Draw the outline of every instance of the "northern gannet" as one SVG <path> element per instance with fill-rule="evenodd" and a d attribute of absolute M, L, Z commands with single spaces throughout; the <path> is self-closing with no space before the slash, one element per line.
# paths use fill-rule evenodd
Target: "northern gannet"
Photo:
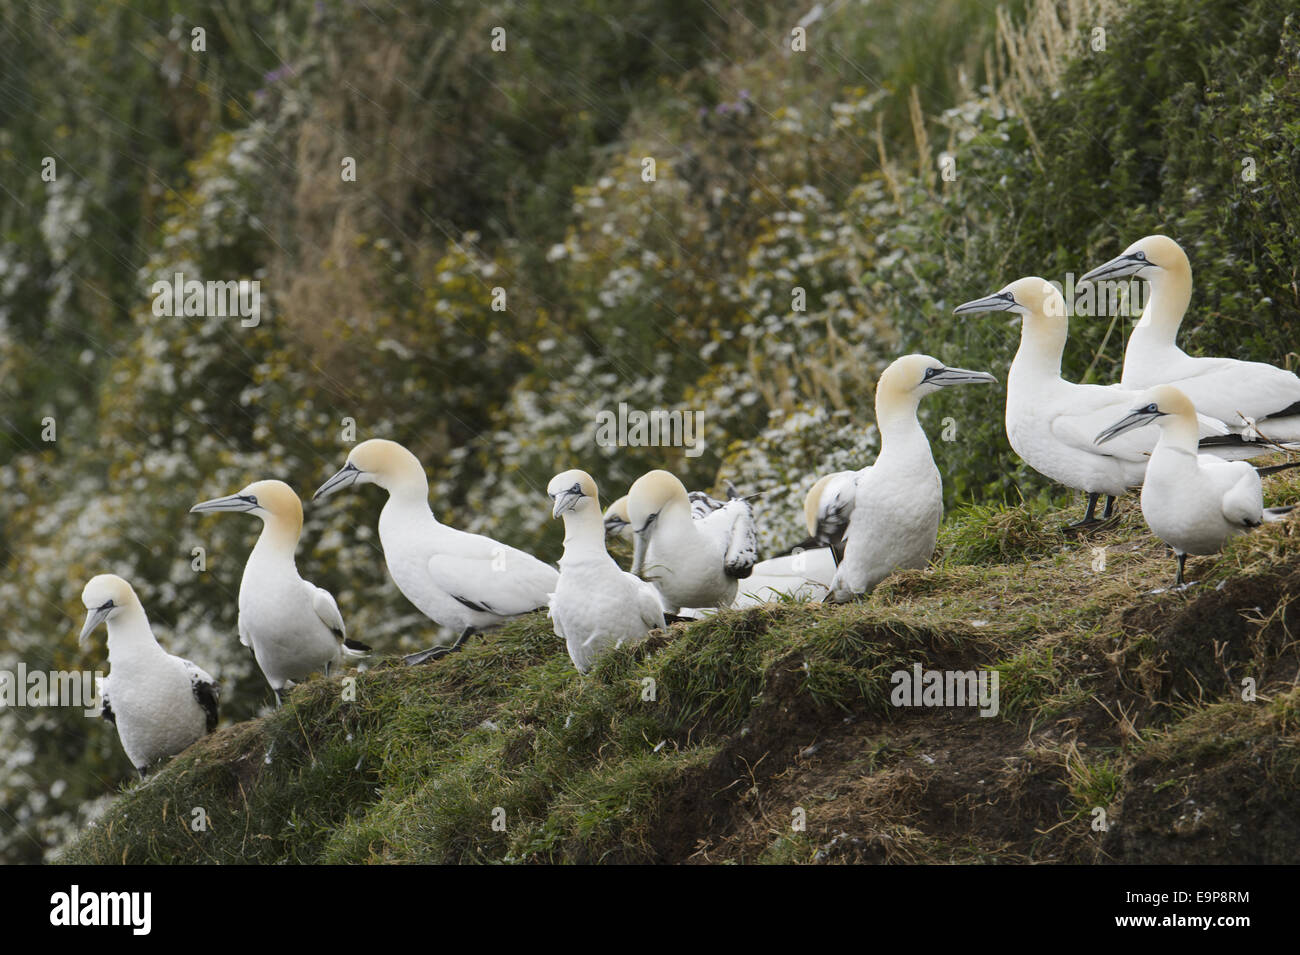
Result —
<path fill-rule="evenodd" d="M 247 561 L 241 581 L 238 600 L 238 631 L 241 644 L 251 649 L 280 706 L 287 686 L 304 681 L 312 673 L 322 671 L 328 677 L 331 666 L 349 655 L 360 656 L 370 647 L 347 639 L 343 619 L 333 595 L 300 577 L 294 558 L 303 522 L 303 509 L 297 494 L 281 480 L 262 480 L 251 484 L 235 494 L 202 502 L 191 507 L 191 513 L 229 512 L 254 514 L 263 521 L 262 531 Z"/>
<path fill-rule="evenodd" d="M 552 517 L 563 517 L 565 529 L 564 552 L 559 562 L 559 576 L 549 607 L 556 634 L 564 640 L 573 663 L 580 672 L 587 673 L 597 655 L 608 649 L 640 641 L 651 630 L 666 626 L 659 594 L 653 585 L 619 568 L 605 549 L 605 531 L 594 480 L 583 470 L 570 470 L 553 477 L 546 490 L 553 502 Z"/>
<path fill-rule="evenodd" d="M 1084 275 L 1079 281 L 1101 281 L 1136 276 L 1149 282 L 1150 297 L 1126 347 L 1121 384 L 1135 391 L 1164 383 L 1174 384 L 1184 392 L 1200 413 L 1224 421 L 1230 428 L 1253 437 L 1256 433 L 1276 442 L 1300 442 L 1300 379 L 1293 373 L 1271 365 L 1228 358 L 1189 356 L 1176 345 L 1176 337 L 1192 294 L 1192 276 L 1188 258 L 1177 242 L 1163 235 L 1150 235 L 1132 244 L 1122 254 Z"/>
<path fill-rule="evenodd" d="M 818 479 L 806 494 L 804 503 L 805 521 L 809 535 L 808 540 L 801 546 L 805 550 L 817 547 L 828 547 L 836 562 L 843 557 L 844 539 L 855 503 L 857 481 L 861 471 L 847 471 L 832 472 Z"/>
<path fill-rule="evenodd" d="M 627 507 L 627 496 L 625 495 L 612 502 L 605 510 L 603 519 L 606 537 L 621 537 L 630 541 L 633 537 Z"/>
<path fill-rule="evenodd" d="M 628 510 L 634 533 L 634 554 L 631 572 L 655 583 L 662 595 L 665 611 L 675 614 L 683 607 L 704 608 L 729 606 L 736 596 L 738 580 L 748 577 L 757 558 L 757 539 L 749 503 L 737 497 L 699 517 L 693 517 L 693 505 L 682 482 L 669 472 L 655 469 L 633 483 L 628 496 Z"/>
<path fill-rule="evenodd" d="M 1174 550 L 1178 564 L 1175 586 L 1182 586 L 1186 556 L 1217 553 L 1230 538 L 1268 521 L 1279 520 L 1293 508 L 1264 509 L 1260 474 L 1245 461 L 1227 462 L 1197 452 L 1198 429 L 1195 405 L 1176 386 L 1160 385 L 1139 396 L 1129 413 L 1096 435 L 1097 443 L 1106 443 L 1130 431 L 1154 423 L 1160 433 L 1148 465 L 1140 499 L 1142 513 L 1151 531 Z"/>
<path fill-rule="evenodd" d="M 345 465 L 316 491 L 315 498 L 322 498 L 337 490 L 357 484 L 375 483 L 389 493 L 380 515 L 378 529 L 387 568 L 398 589 L 430 619 L 453 630 L 460 636 L 452 647 L 436 647 L 404 658 L 411 666 L 438 658 L 460 647 L 468 635 L 546 606 L 558 578 L 556 569 L 526 553 L 485 536 L 457 530 L 436 520 L 428 504 L 428 479 L 418 459 L 402 445 L 385 439 L 370 439 L 352 448 Z"/>
<path fill-rule="evenodd" d="M 821 546 L 805 550 L 801 548 L 794 552 L 757 562 L 751 575 L 738 585 L 738 593 L 731 606 L 738 608 L 783 601 L 813 602 L 823 599 L 828 593 L 837 568 L 836 558 L 829 547 Z"/>
<path fill-rule="evenodd" d="M 1029 277 L 1014 281 L 995 294 L 957 306 L 954 313 L 1009 311 L 1020 315 L 1022 322 L 1020 344 L 1007 376 L 1006 429 L 1010 446 L 1030 467 L 1061 484 L 1089 494 L 1085 518 L 1070 526 L 1081 527 L 1099 522 L 1093 515 L 1099 496 L 1108 496 L 1102 520 L 1110 518 L 1116 498 L 1142 483 L 1148 457 L 1158 436 L 1154 428 L 1136 428 L 1103 448 L 1094 443 L 1095 434 L 1130 408 L 1138 393 L 1121 387 L 1070 383 L 1061 378 L 1061 362 L 1068 329 L 1064 298 L 1045 278 Z M 1248 457 L 1271 449 L 1249 446 L 1238 436 L 1230 436 L 1223 422 L 1200 416 L 1199 435 L 1207 440 L 1205 449 L 1226 458 Z M 1211 448 L 1210 442 L 1228 442 Z"/>
<path fill-rule="evenodd" d="M 124 750 L 142 779 L 152 764 L 178 753 L 215 728 L 218 719 L 219 685 L 209 674 L 191 662 L 168 653 L 157 643 L 142 605 L 130 584 L 119 576 L 104 573 L 89 580 L 81 595 L 88 614 L 78 639 L 82 644 L 101 623 L 107 623 L 110 671 L 101 687 L 102 717 L 115 725 Z"/>
<path fill-rule="evenodd" d="M 923 567 L 934 551 L 942 513 L 942 481 L 917 414 L 920 399 L 945 387 L 968 383 L 997 381 L 990 373 L 948 367 L 933 357 L 913 354 L 897 358 L 882 374 L 876 388 L 875 407 L 881 446 L 874 464 L 856 473 L 854 503 L 845 535 L 846 545 L 831 586 L 830 601 L 843 602 L 869 592 L 896 569 Z"/>

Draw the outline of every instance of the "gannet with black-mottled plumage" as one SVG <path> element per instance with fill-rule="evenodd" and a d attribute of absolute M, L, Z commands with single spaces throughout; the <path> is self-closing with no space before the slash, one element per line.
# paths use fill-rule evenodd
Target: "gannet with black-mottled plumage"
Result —
<path fill-rule="evenodd" d="M 116 726 L 123 749 L 142 779 L 153 764 L 178 753 L 214 729 L 218 721 L 219 685 L 208 673 L 190 661 L 165 652 L 157 642 L 142 605 L 130 584 L 118 575 L 104 574 L 92 578 L 83 589 L 82 600 L 88 614 L 78 640 L 82 644 L 101 623 L 107 623 L 109 671 L 101 687 L 102 717 Z"/>
<path fill-rule="evenodd" d="M 628 495 L 628 512 L 634 534 L 634 554 L 631 572 L 655 583 L 662 595 L 666 611 L 676 614 L 681 608 L 727 607 L 735 598 L 738 582 L 749 575 L 757 558 L 757 539 L 749 503 L 737 497 L 697 518 L 693 514 L 693 504 L 683 483 L 668 471 L 656 470 L 643 475 L 632 486 Z"/>

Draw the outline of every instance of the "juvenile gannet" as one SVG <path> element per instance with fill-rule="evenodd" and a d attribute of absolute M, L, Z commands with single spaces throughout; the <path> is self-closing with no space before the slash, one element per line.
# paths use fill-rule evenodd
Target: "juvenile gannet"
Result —
<path fill-rule="evenodd" d="M 1080 282 L 1108 280 L 1136 276 L 1149 282 L 1150 297 L 1126 347 L 1121 383 L 1124 387 L 1139 390 L 1163 383 L 1174 384 L 1184 392 L 1201 414 L 1222 420 L 1235 431 L 1263 435 L 1274 441 L 1300 442 L 1300 379 L 1293 373 L 1271 365 L 1228 358 L 1188 356 L 1175 342 L 1192 293 L 1192 276 L 1188 258 L 1177 242 L 1163 235 L 1151 235 L 1131 244 L 1122 254 L 1084 275 Z"/>
<path fill-rule="evenodd" d="M 251 513 L 263 520 L 263 528 L 244 568 L 238 599 L 238 631 L 241 644 L 251 649 L 280 706 L 287 686 L 304 681 L 311 674 L 322 670 L 327 677 L 332 665 L 349 655 L 359 656 L 371 648 L 346 638 L 345 626 L 335 599 L 326 591 L 301 578 L 296 567 L 295 554 L 303 522 L 302 504 L 295 492 L 281 480 L 265 480 L 252 483 L 235 494 L 202 502 L 191 507 L 191 513 L 224 512 Z"/>
<path fill-rule="evenodd" d="M 855 503 L 857 480 L 862 471 L 839 471 L 824 476 L 817 480 L 806 495 L 804 504 L 805 520 L 809 536 L 804 548 L 815 547 L 828 547 L 837 563 L 842 556 L 844 549 L 844 539 Z"/>
<path fill-rule="evenodd" d="M 598 655 L 607 649 L 640 641 L 651 630 L 666 626 L 658 591 L 653 585 L 619 568 L 605 549 L 605 533 L 594 480 L 583 470 L 570 470 L 553 477 L 546 490 L 553 502 L 552 517 L 563 517 L 565 529 L 564 552 L 559 562 L 559 580 L 550 599 L 550 614 L 557 635 L 564 639 L 571 659 L 579 672 L 586 673 Z"/>
<path fill-rule="evenodd" d="M 757 558 L 757 540 L 750 505 L 738 497 L 698 518 L 692 516 L 692 503 L 682 482 L 668 471 L 654 470 L 635 481 L 628 494 L 628 510 L 634 533 L 634 554 L 631 572 L 655 583 L 662 596 L 665 609 L 675 615 L 682 607 L 703 608 L 728 606 L 735 598 L 738 580 L 748 577 Z"/>
<path fill-rule="evenodd" d="M 124 750 L 142 779 L 151 765 L 180 752 L 215 728 L 218 718 L 219 687 L 216 681 L 196 664 L 165 652 L 158 644 L 141 603 L 129 583 L 117 575 L 105 574 L 93 577 L 83 589 L 82 600 L 89 614 L 78 638 L 81 645 L 100 624 L 107 622 L 110 671 L 101 686 L 102 717 L 115 725 Z"/>
<path fill-rule="evenodd" d="M 1088 493 L 1087 511 L 1075 528 L 1099 522 L 1093 515 L 1100 494 L 1108 496 L 1102 521 L 1111 517 L 1115 499 L 1142 482 L 1148 458 L 1158 436 L 1155 428 L 1138 428 L 1101 448 L 1093 440 L 1098 431 L 1129 409 L 1138 393 L 1121 387 L 1069 383 L 1061 378 L 1061 361 L 1069 326 L 1062 294 L 1044 278 L 1026 277 L 1011 283 L 995 294 L 957 306 L 955 314 L 1008 310 L 1021 316 L 1021 340 L 1007 379 L 1006 430 L 1011 447 L 1030 467 L 1061 484 Z M 1228 436 L 1224 423 L 1200 415 L 1199 435 L 1207 440 L 1205 449 L 1225 458 L 1247 457 L 1270 449 L 1248 446 L 1240 436 Z"/>
<path fill-rule="evenodd" d="M 1189 398 L 1176 386 L 1160 385 L 1140 395 L 1130 413 L 1096 435 L 1097 443 L 1106 443 L 1130 431 L 1154 422 L 1160 433 L 1148 465 L 1140 499 L 1142 513 L 1151 531 L 1174 550 L 1178 564 L 1175 586 L 1182 586 L 1186 556 L 1217 553 L 1227 540 L 1267 521 L 1279 520 L 1293 508 L 1264 509 L 1260 474 L 1245 461 L 1227 462 L 1197 452 L 1197 423 L 1195 407 Z"/>
<path fill-rule="evenodd" d="M 630 541 L 633 537 L 627 509 L 627 496 L 624 495 L 610 504 L 604 513 L 604 523 L 606 537 L 621 537 Z"/>
<path fill-rule="evenodd" d="M 460 634 L 452 647 L 438 647 L 405 657 L 407 664 L 419 664 L 458 649 L 470 634 L 546 606 L 559 576 L 555 568 L 522 551 L 483 536 L 454 529 L 436 520 L 428 504 L 428 479 L 418 459 L 402 445 L 385 439 L 370 439 L 351 449 L 344 467 L 317 490 L 314 498 L 322 498 L 337 490 L 357 484 L 375 483 L 390 495 L 379 517 L 379 535 L 389 573 L 400 591 L 430 619 Z"/>
<path fill-rule="evenodd" d="M 841 603 L 869 591 L 896 569 L 923 567 L 933 552 L 942 515 L 942 481 L 917 414 L 920 399 L 945 387 L 968 383 L 997 381 L 988 373 L 948 367 L 933 357 L 913 354 L 897 358 L 882 374 L 876 388 L 875 408 L 881 445 L 874 464 L 856 473 L 854 502 L 845 536 L 845 550 L 832 582 L 830 600 Z"/>

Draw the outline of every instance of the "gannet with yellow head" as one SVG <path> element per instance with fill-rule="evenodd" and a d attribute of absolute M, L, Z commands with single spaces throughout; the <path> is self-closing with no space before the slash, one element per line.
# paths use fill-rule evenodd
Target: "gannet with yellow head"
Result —
<path fill-rule="evenodd" d="M 882 374 L 876 388 L 875 406 L 881 451 L 872 465 L 856 473 L 854 503 L 845 534 L 845 549 L 831 585 L 830 601 L 843 602 L 868 593 L 896 569 L 924 567 L 933 552 L 942 515 L 942 480 L 933 459 L 928 441 L 916 415 L 921 398 L 953 385 L 996 381 L 990 373 L 948 367 L 933 357 L 916 354 L 898 357 Z"/>
<path fill-rule="evenodd" d="M 83 644 L 101 623 L 107 623 L 109 671 L 101 687 L 102 717 L 115 725 L 124 750 L 142 779 L 152 764 L 177 754 L 214 729 L 218 719 L 219 685 L 208 673 L 189 661 L 165 652 L 157 642 L 138 596 L 126 580 L 111 573 L 94 576 L 83 588 L 82 601 L 88 613 L 78 641 Z"/>
<path fill-rule="evenodd" d="M 295 554 L 303 523 L 302 501 L 288 485 L 278 480 L 263 480 L 250 484 L 237 493 L 195 504 L 190 513 L 232 512 L 253 514 L 262 520 L 263 528 L 245 566 L 238 597 L 238 627 L 240 642 L 251 649 L 280 706 L 288 686 L 302 682 L 315 671 L 329 675 L 330 668 L 351 653 L 358 656 L 370 648 L 346 639 L 345 626 L 335 599 L 327 591 L 303 579 L 296 568 Z"/>
<path fill-rule="evenodd" d="M 956 314 L 1008 311 L 1021 317 L 1020 343 L 1007 377 L 1006 430 L 1010 446 L 1032 469 L 1070 488 L 1088 493 L 1086 516 L 1071 526 L 1082 527 L 1099 522 L 1094 513 L 1099 496 L 1108 496 L 1101 520 L 1110 519 L 1116 498 L 1142 483 L 1148 457 L 1158 437 L 1155 428 L 1137 428 L 1100 448 L 1093 439 L 1097 433 L 1131 406 L 1138 393 L 1121 387 L 1070 383 L 1061 378 L 1061 363 L 1068 330 L 1065 301 L 1059 289 L 1041 277 L 1025 277 L 1011 283 L 995 294 L 957 306 Z M 1226 458 L 1247 457 L 1267 449 L 1248 448 L 1239 436 L 1230 436 L 1223 422 L 1200 416 L 1199 435 L 1206 440 L 1205 449 Z"/>
<path fill-rule="evenodd" d="M 1115 421 L 1095 437 L 1103 445 L 1131 431 L 1154 423 L 1160 434 L 1150 459 L 1140 498 L 1143 516 L 1152 532 L 1174 550 L 1178 563 L 1175 586 L 1183 585 L 1186 556 L 1217 553 L 1228 540 L 1264 522 L 1281 519 L 1291 508 L 1264 509 L 1260 474 L 1245 461 L 1228 462 L 1197 452 L 1198 428 L 1195 405 L 1178 387 L 1162 384 L 1138 396 L 1128 414 Z"/>
<path fill-rule="evenodd" d="M 388 571 L 401 592 L 429 618 L 459 635 L 451 647 L 436 647 L 405 658 L 412 665 L 435 659 L 459 647 L 471 633 L 498 625 L 514 617 L 545 607 L 559 577 L 555 568 L 522 551 L 482 535 L 457 530 L 435 519 L 428 503 L 428 479 L 417 457 L 402 445 L 386 439 L 370 439 L 353 447 L 344 466 L 315 492 L 317 500 L 351 485 L 374 483 L 388 492 L 388 499 L 379 517 L 379 534 Z"/>
<path fill-rule="evenodd" d="M 727 607 L 736 596 L 738 580 L 748 577 L 757 558 L 757 539 L 749 503 L 736 497 L 715 508 L 701 510 L 704 516 L 694 517 L 692 502 L 683 483 L 669 471 L 654 470 L 637 479 L 628 492 L 628 512 L 634 534 L 634 551 L 632 573 L 651 581 L 659 588 L 666 611 L 675 613 L 684 607 L 695 608 Z"/>
<path fill-rule="evenodd" d="M 609 648 L 641 641 L 650 630 L 665 627 L 663 612 L 657 588 L 618 567 L 605 548 L 605 525 L 600 511 L 596 484 L 587 472 L 575 469 L 558 474 L 550 482 L 546 491 L 552 502 L 552 516 L 562 518 L 565 526 L 564 553 L 559 562 L 559 579 L 549 605 L 556 634 L 565 640 L 570 657 L 578 671 L 586 674 L 596 657 Z"/>
<path fill-rule="evenodd" d="M 1138 240 L 1113 259 L 1085 274 L 1079 281 L 1102 282 L 1135 276 L 1149 282 L 1150 296 L 1126 347 L 1121 384 L 1129 389 L 1142 389 L 1163 383 L 1174 384 L 1186 394 L 1200 413 L 1222 420 L 1232 429 L 1253 437 L 1259 434 L 1278 442 L 1300 442 L 1300 377 L 1290 371 L 1263 363 L 1226 358 L 1188 356 L 1175 342 L 1191 298 L 1192 278 L 1190 263 L 1180 244 L 1168 237 L 1156 234 Z"/>

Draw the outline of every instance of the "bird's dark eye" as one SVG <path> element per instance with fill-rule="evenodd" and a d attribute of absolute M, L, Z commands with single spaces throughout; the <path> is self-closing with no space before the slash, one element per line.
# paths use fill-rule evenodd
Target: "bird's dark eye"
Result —
<path fill-rule="evenodd" d="M 242 499 L 254 506 L 258 506 L 258 501 L 256 495 L 242 495 Z"/>
<path fill-rule="evenodd" d="M 931 367 L 926 369 L 923 380 L 927 380 L 939 373 L 943 369 L 934 367 Z"/>
<path fill-rule="evenodd" d="M 1006 301 L 1014 303 L 1015 300 L 1013 294 L 1008 292 L 1002 292 L 1004 293 L 999 293 L 1000 297 Z"/>
<path fill-rule="evenodd" d="M 112 599 L 109 599 L 102 605 L 97 609 L 101 611 L 105 611 L 116 607 Z"/>
<path fill-rule="evenodd" d="M 1139 251 L 1134 254 L 1134 258 L 1140 261 L 1146 261 L 1146 256 L 1143 251 Z"/>
<path fill-rule="evenodd" d="M 1157 413 L 1159 409 L 1157 405 L 1155 402 L 1148 404 L 1144 410 L 1148 413 Z"/>
<path fill-rule="evenodd" d="M 582 492 L 581 487 L 579 483 L 575 483 L 571 488 L 569 492 L 571 494 L 582 496 Z"/>

